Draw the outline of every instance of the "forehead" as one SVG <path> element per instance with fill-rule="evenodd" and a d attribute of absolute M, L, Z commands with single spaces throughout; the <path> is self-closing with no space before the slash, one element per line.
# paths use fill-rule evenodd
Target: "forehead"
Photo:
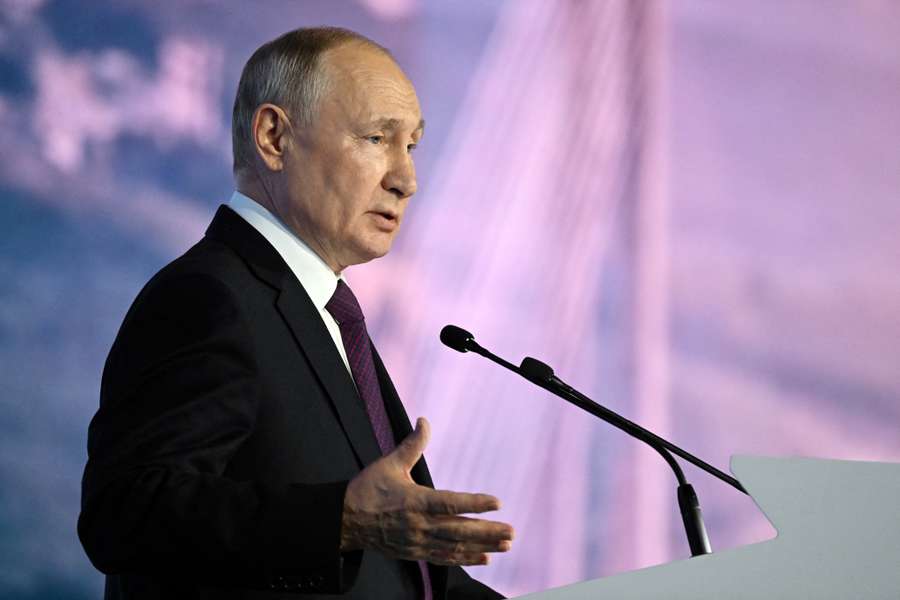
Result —
<path fill-rule="evenodd" d="M 417 128 L 421 120 L 421 113 L 414 87 L 393 59 L 381 51 L 359 43 L 351 43 L 329 50 L 323 57 L 322 67 L 326 70 L 329 83 L 323 105 L 333 107 L 351 118 L 367 120 L 389 120 L 397 126 L 409 126 L 413 129 Z"/>

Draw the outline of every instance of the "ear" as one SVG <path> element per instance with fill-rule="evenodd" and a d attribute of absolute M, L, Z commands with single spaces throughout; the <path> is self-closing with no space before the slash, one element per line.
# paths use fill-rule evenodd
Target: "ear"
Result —
<path fill-rule="evenodd" d="M 268 103 L 259 106 L 254 114 L 251 131 L 258 155 L 269 170 L 274 171 L 281 171 L 284 166 L 284 155 L 286 147 L 289 143 L 288 136 L 290 125 L 287 115 L 281 107 Z"/>

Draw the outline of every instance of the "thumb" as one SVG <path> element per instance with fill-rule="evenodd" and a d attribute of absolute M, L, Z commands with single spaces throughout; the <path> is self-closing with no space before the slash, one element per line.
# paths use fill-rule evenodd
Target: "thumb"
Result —
<path fill-rule="evenodd" d="M 421 457 L 427 445 L 430 438 L 430 425 L 424 417 L 417 419 L 415 430 L 407 436 L 395 449 L 391 454 L 408 473 Z"/>

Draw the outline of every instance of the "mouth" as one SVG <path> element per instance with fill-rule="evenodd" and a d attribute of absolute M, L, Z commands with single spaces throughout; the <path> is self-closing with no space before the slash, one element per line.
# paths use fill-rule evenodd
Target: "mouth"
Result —
<path fill-rule="evenodd" d="M 387 210 L 377 210 L 369 212 L 374 217 L 377 226 L 381 229 L 388 231 L 396 229 L 399 225 L 399 215 L 395 212 Z"/>

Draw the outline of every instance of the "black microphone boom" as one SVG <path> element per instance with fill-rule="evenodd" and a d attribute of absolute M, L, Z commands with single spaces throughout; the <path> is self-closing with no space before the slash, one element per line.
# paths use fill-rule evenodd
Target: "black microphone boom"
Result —
<path fill-rule="evenodd" d="M 669 452 L 671 451 L 744 493 L 745 489 L 737 480 L 671 443 L 595 402 L 556 377 L 551 366 L 527 356 L 519 368 L 478 345 L 471 333 L 452 325 L 447 325 L 442 329 L 440 337 L 444 344 L 460 352 L 473 351 L 514 372 L 543 388 L 648 444 L 662 456 L 671 467 L 678 481 L 678 501 L 692 556 L 707 554 L 711 551 L 696 493 L 686 480 L 680 467 Z"/>
<path fill-rule="evenodd" d="M 743 493 L 747 493 L 739 481 L 688 452 L 588 398 L 555 376 L 553 369 L 544 363 L 527 356 L 522 362 L 519 373 L 536 384 L 555 394 L 557 389 L 564 394 L 563 398 L 573 404 L 651 445 L 658 445 L 672 452 Z"/>
<path fill-rule="evenodd" d="M 682 470 L 669 451 L 670 450 L 683 457 L 687 456 L 690 461 L 707 471 L 744 491 L 739 482 L 658 436 L 588 398 L 555 376 L 553 369 L 544 363 L 527 356 L 522 362 L 520 369 L 521 374 L 539 386 L 564 399 L 649 445 L 663 457 L 672 469 L 678 482 L 677 498 L 682 519 L 692 556 L 697 556 L 711 553 L 711 547 L 702 517 L 702 513 L 698 498 L 694 489 L 687 481 Z"/>

